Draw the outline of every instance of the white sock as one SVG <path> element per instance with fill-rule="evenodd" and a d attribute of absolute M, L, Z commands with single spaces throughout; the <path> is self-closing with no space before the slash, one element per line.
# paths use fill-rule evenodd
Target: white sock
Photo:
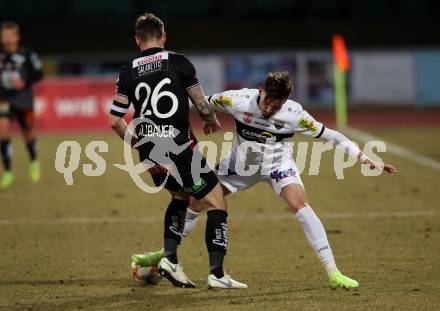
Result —
<path fill-rule="evenodd" d="M 326 233 L 322 224 L 320 220 L 314 212 L 311 207 L 307 205 L 299 210 L 295 215 L 295 217 L 299 222 L 303 228 L 304 232 L 309 243 L 315 251 L 321 262 L 328 274 L 338 271 L 329 243 L 327 239 Z"/>
<path fill-rule="evenodd" d="M 186 237 L 192 232 L 196 225 L 198 221 L 200 214 L 191 210 L 190 208 L 187 208 L 185 220 L 184 230 L 183 230 L 181 238 L 181 243 L 182 243 L 184 238 Z"/>

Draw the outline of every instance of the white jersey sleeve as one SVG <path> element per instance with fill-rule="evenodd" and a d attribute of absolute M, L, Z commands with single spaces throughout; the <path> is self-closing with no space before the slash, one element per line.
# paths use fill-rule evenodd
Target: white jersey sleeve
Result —
<path fill-rule="evenodd" d="M 295 121 L 293 127 L 294 132 L 308 136 L 319 138 L 322 134 L 325 128 L 325 127 L 322 123 L 317 121 L 306 111 L 302 107 L 297 110 L 296 120 Z"/>
<path fill-rule="evenodd" d="M 358 146 L 341 133 L 337 131 L 326 128 L 322 135 L 322 139 L 332 142 L 337 148 L 339 148 L 350 155 L 352 157 L 359 159 L 362 154 L 362 153 Z"/>
<path fill-rule="evenodd" d="M 248 89 L 241 89 L 239 90 L 230 90 L 219 93 L 215 93 L 208 97 L 208 100 L 210 104 L 215 110 L 233 114 L 235 113 L 237 107 L 245 102 L 251 97 L 252 90 Z"/>

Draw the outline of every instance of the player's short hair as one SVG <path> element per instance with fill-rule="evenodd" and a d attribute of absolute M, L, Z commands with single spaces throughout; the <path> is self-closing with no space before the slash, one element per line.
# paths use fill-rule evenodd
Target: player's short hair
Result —
<path fill-rule="evenodd" d="M 18 34 L 20 31 L 20 27 L 18 23 L 11 21 L 6 21 L 1 24 L 1 30 L 15 30 Z"/>
<path fill-rule="evenodd" d="M 283 99 L 288 98 L 293 88 L 288 71 L 282 72 L 270 72 L 264 82 L 263 87 L 266 93 L 266 97 L 270 98 L 279 99 Z"/>
<path fill-rule="evenodd" d="M 147 41 L 151 39 L 157 39 L 161 38 L 164 34 L 164 25 L 161 19 L 151 13 L 146 12 L 137 18 L 135 24 L 135 33 L 138 38 L 143 42 Z"/>

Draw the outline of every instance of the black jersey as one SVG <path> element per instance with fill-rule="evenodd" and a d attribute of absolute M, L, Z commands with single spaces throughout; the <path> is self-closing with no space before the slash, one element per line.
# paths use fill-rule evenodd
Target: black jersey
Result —
<path fill-rule="evenodd" d="M 199 84 L 196 74 L 195 68 L 186 56 L 160 48 L 152 48 L 146 50 L 122 67 L 116 86 L 116 94 L 121 96 L 128 97 L 129 102 L 134 106 L 135 112 L 134 117 L 147 118 L 156 124 L 159 131 L 170 131 L 177 129 L 179 134 L 174 137 L 175 142 L 183 143 L 190 140 L 189 105 L 187 90 Z M 146 136 L 151 129 L 146 128 L 146 124 L 142 124 L 135 129 L 139 137 Z M 112 113 L 118 115 L 118 111 L 113 108 Z"/>
<path fill-rule="evenodd" d="M 207 171 L 203 169 L 207 162 L 200 153 L 194 149 L 195 138 L 192 134 L 189 122 L 189 103 L 187 90 L 199 84 L 194 66 L 184 55 L 158 48 L 152 48 L 146 50 L 122 67 L 116 86 L 116 95 L 126 97 L 129 103 L 133 104 L 135 111 L 134 117 L 138 120 L 143 120 L 136 128 L 136 133 L 140 141 L 139 156 L 141 161 L 149 160 L 158 165 L 149 170 L 157 187 L 165 181 L 165 188 L 174 191 L 182 191 L 193 196 L 197 199 L 201 199 L 213 189 L 218 182 L 216 175 L 212 170 Z M 121 117 L 127 112 L 127 105 L 114 101 L 111 110 L 111 114 Z M 195 158 L 200 160 L 200 170 L 193 167 L 194 155 L 199 155 Z M 150 121 L 154 122 L 154 126 L 151 126 Z M 164 156 L 158 158 L 158 154 Z"/>
<path fill-rule="evenodd" d="M 13 106 L 17 108 L 24 108 L 31 107 L 33 103 L 33 95 L 31 85 L 37 81 L 42 79 L 43 75 L 41 62 L 36 53 L 29 49 L 24 47 L 20 47 L 15 53 L 7 53 L 4 51 L 0 51 L 0 100 L 6 100 Z M 19 91 L 12 89 L 11 80 L 18 78 L 23 79 L 26 83 L 25 88 Z"/>

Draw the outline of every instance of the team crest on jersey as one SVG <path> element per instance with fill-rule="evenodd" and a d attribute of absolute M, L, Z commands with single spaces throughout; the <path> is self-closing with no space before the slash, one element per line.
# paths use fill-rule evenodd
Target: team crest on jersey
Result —
<path fill-rule="evenodd" d="M 298 125 L 303 128 L 306 129 L 310 130 L 313 134 L 314 133 L 318 131 L 318 129 L 314 122 L 306 119 L 307 118 L 302 118 L 298 121 Z"/>
<path fill-rule="evenodd" d="M 252 122 L 253 116 L 253 114 L 251 113 L 245 112 L 243 116 L 243 121 L 248 124 Z"/>
<path fill-rule="evenodd" d="M 230 97 L 224 96 L 222 95 L 217 98 L 212 99 L 212 105 L 219 108 L 224 107 L 232 107 L 232 98 Z"/>
<path fill-rule="evenodd" d="M 285 123 L 284 121 L 276 120 L 275 119 L 274 124 L 275 128 L 278 130 L 279 130 L 284 127 Z"/>

